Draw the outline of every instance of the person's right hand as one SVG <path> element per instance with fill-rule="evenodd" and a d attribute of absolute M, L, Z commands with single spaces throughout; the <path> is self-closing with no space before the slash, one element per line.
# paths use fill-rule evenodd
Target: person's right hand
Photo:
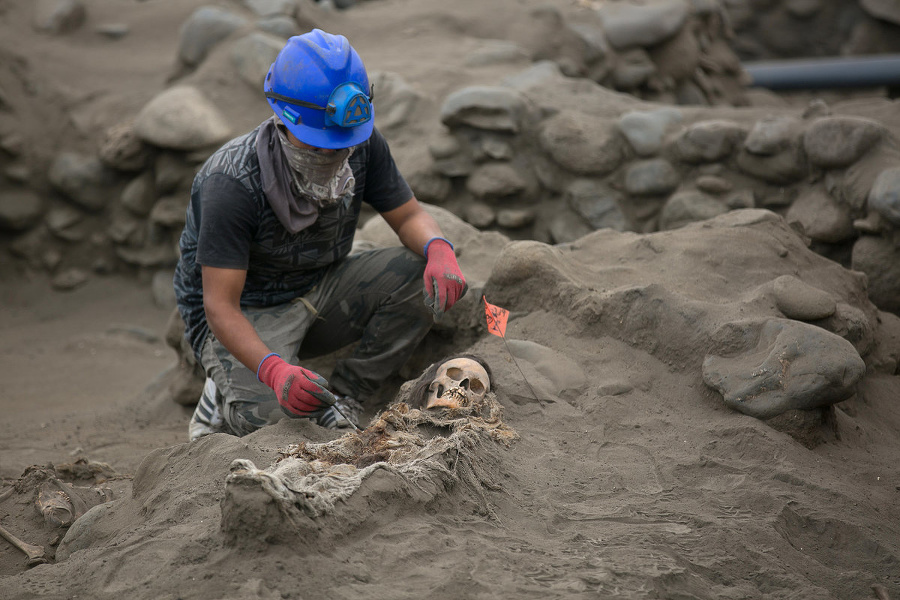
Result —
<path fill-rule="evenodd" d="M 458 265 L 452 244 L 447 239 L 436 237 L 429 240 L 424 249 L 427 263 L 424 272 L 424 292 L 425 304 L 432 309 L 435 321 L 439 322 L 444 314 L 448 310 L 461 298 L 466 294 L 468 287 Z"/>
<path fill-rule="evenodd" d="M 265 357 L 260 363 L 257 373 L 258 379 L 274 390 L 281 406 L 289 413 L 301 417 L 308 417 L 335 403 L 335 399 L 333 395 L 327 388 L 328 383 L 323 377 L 314 372 L 298 366 L 290 365 L 277 354 L 273 353 Z"/>

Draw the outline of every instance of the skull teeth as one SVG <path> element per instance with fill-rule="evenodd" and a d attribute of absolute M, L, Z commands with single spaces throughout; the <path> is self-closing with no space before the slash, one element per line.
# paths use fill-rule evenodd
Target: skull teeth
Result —
<path fill-rule="evenodd" d="M 457 387 L 458 388 L 452 388 L 445 392 L 444 397 L 455 401 L 461 404 L 468 401 L 468 397 L 465 390 Z"/>

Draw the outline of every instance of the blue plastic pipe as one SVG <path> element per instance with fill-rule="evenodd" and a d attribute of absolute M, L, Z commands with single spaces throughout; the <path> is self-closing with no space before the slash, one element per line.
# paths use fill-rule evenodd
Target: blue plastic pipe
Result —
<path fill-rule="evenodd" d="M 777 90 L 820 89 L 829 88 L 859 88 L 889 86 L 900 86 L 900 55 L 872 55 L 856 57 L 751 62 L 742 64 L 744 69 L 752 79 L 751 86 Z"/>

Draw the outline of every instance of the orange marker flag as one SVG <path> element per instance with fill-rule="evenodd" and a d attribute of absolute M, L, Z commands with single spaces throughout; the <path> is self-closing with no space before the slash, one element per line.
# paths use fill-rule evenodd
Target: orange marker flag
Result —
<path fill-rule="evenodd" d="M 483 296 L 487 326 L 489 332 L 502 338 L 504 337 L 509 314 L 509 311 L 500 307 L 491 304 L 487 302 L 485 296 Z"/>
<path fill-rule="evenodd" d="M 483 299 L 485 306 L 485 312 L 488 331 L 492 334 L 501 337 L 511 357 L 523 379 L 528 386 L 537 401 L 543 407 L 544 403 L 534 390 L 509 348 L 508 342 L 505 338 L 505 333 L 509 314 L 508 310 L 494 305 L 487 302 L 486 298 L 483 294 Z"/>

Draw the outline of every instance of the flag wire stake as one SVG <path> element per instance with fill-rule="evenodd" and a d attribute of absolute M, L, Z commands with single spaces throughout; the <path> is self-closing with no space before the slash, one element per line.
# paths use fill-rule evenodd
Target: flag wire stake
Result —
<path fill-rule="evenodd" d="M 485 305 L 485 311 L 486 321 L 489 333 L 496 335 L 501 338 L 510 357 L 514 363 L 531 392 L 541 407 L 545 406 L 544 401 L 539 397 L 522 370 L 510 348 L 507 340 L 505 336 L 506 321 L 505 320 L 509 313 L 508 310 L 488 303 L 485 296 L 483 295 L 483 301 Z"/>

